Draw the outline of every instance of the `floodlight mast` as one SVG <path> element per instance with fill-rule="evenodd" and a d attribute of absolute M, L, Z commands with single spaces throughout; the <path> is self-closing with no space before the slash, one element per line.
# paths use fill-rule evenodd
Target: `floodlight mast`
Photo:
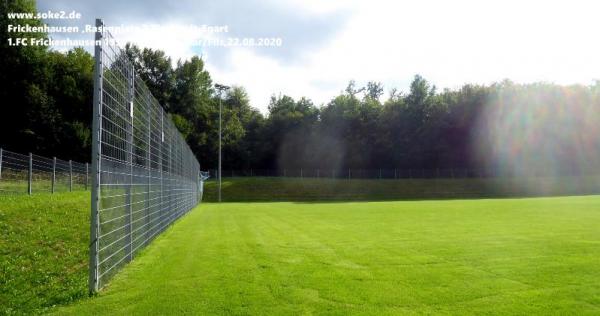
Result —
<path fill-rule="evenodd" d="M 215 88 L 219 91 L 219 142 L 218 165 L 218 201 L 221 202 L 222 198 L 221 199 L 222 193 L 221 195 L 222 183 L 222 95 L 223 91 L 227 91 L 231 88 L 228 86 L 219 84 L 215 84 Z"/>

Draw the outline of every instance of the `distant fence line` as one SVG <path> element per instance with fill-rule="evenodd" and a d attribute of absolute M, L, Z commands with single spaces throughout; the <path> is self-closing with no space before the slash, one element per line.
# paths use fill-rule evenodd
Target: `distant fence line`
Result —
<path fill-rule="evenodd" d="M 492 169 L 448 168 L 438 168 L 434 169 L 420 168 L 398 168 L 392 169 L 388 168 L 374 169 L 329 169 L 302 168 L 298 169 L 222 169 L 222 178 L 241 177 L 281 177 L 304 178 L 325 178 L 348 179 L 423 179 L 446 178 L 444 179 L 511 177 L 518 176 L 511 172 Z M 576 172 L 571 172 L 558 175 L 559 176 L 576 176 L 589 175 L 588 173 Z M 547 174 L 532 172 L 526 176 L 558 176 L 555 174 Z M 211 169 L 209 174 L 214 175 L 213 180 L 218 178 L 218 169 Z"/>
<path fill-rule="evenodd" d="M 8 193 L 12 194 L 23 193 L 31 194 L 39 192 L 59 192 L 81 190 L 87 190 L 89 186 L 89 164 L 72 161 L 61 160 L 55 157 L 51 158 L 40 156 L 32 153 L 26 154 L 22 154 L 10 151 L 0 148 L 0 193 Z"/>

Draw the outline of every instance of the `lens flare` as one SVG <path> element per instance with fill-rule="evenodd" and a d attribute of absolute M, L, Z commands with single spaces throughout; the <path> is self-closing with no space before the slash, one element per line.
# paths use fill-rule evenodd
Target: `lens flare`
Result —
<path fill-rule="evenodd" d="M 506 82 L 493 86 L 493 91 L 487 101 L 480 116 L 476 133 L 476 155 L 486 167 L 497 175 L 527 178 L 547 178 L 558 179 L 566 177 L 577 177 L 582 178 L 596 176 L 600 173 L 600 92 L 600 84 L 591 87 L 579 86 L 563 87 L 544 83 L 524 85 L 518 85 Z M 596 188 L 598 183 L 597 176 L 593 181 Z M 539 181 L 531 186 L 540 186 Z"/>

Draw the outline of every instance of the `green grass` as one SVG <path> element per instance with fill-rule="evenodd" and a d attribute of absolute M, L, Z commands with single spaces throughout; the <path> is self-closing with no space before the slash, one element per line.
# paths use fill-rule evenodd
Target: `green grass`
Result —
<path fill-rule="evenodd" d="M 147 249 L 95 298 L 75 302 L 87 296 L 87 252 L 89 233 L 89 192 L 0 196 L 0 314 L 35 314 L 49 311 L 61 314 L 162 313 L 183 312 L 229 314 L 348 313 L 548 313 L 599 313 L 600 291 L 594 280 L 600 279 L 598 264 L 600 241 L 597 224 L 600 217 L 600 196 L 527 199 L 334 203 L 341 200 L 403 200 L 582 193 L 600 192 L 598 178 L 520 179 L 352 180 L 274 178 L 224 178 L 224 201 L 294 201 L 302 203 L 246 203 L 206 204 L 185 217 Z M 216 182 L 210 181 L 205 189 L 205 200 L 216 200 Z"/>
<path fill-rule="evenodd" d="M 544 196 L 595 194 L 600 194 L 600 177 L 596 176 L 586 177 L 564 177 L 552 178 L 548 177 L 530 178 L 478 178 L 456 179 L 401 179 L 397 180 L 389 179 L 353 179 L 303 178 L 263 178 L 257 177 L 223 178 L 222 190 L 222 200 L 232 202 L 255 201 L 318 201 L 329 200 L 334 201 L 367 200 L 371 201 L 382 200 L 449 199 L 463 198 Z M 217 201 L 217 187 L 216 180 L 212 179 L 205 184 L 204 201 Z"/>
<path fill-rule="evenodd" d="M 523 314 L 557 314 L 598 315 L 600 311 L 600 196 L 581 197 L 432 201 L 299 203 L 295 202 L 203 204 L 171 227 L 114 278 L 99 295 L 52 311 L 58 314 L 76 315 L 155 314 L 249 314 L 266 315 L 315 314 Z"/>
<path fill-rule="evenodd" d="M 89 234 L 89 192 L 82 191 L 70 193 L 24 195 L 10 196 L 0 194 L 0 314 L 26 314 L 39 313 L 55 305 L 64 304 L 85 296 L 87 292 L 87 269 Z"/>

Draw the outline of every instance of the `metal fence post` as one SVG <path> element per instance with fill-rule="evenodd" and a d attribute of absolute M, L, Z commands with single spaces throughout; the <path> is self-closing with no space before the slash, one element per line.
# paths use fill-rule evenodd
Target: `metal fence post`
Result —
<path fill-rule="evenodd" d="M 72 192 L 73 186 L 73 179 L 72 164 L 72 160 L 69 160 L 69 191 Z"/>
<path fill-rule="evenodd" d="M 321 177 L 320 176 L 320 169 L 317 169 L 317 178 Z"/>
<path fill-rule="evenodd" d="M 134 117 L 134 106 L 133 102 L 134 98 L 134 82 L 135 78 L 133 65 L 128 72 L 129 81 L 128 85 L 129 97 L 128 95 L 129 114 L 129 121 L 127 125 L 127 158 L 129 170 L 129 182 L 126 191 L 126 205 L 128 212 L 128 240 L 127 251 L 128 255 L 127 260 L 132 261 L 132 252 L 133 248 L 132 246 L 133 238 L 132 234 L 133 230 L 132 228 L 133 224 L 132 196 L 133 176 L 133 141 L 134 141 L 133 137 L 134 129 L 133 131 Z"/>
<path fill-rule="evenodd" d="M 351 169 L 348 169 L 348 179 L 351 179 Z"/>
<path fill-rule="evenodd" d="M 173 169 L 173 163 L 174 159 L 172 153 L 172 142 L 173 140 L 172 135 L 174 134 L 170 134 L 169 137 L 169 142 L 168 161 L 167 159 L 168 165 L 168 177 L 169 183 L 168 187 L 169 189 L 168 195 L 169 207 L 168 209 L 172 209 L 173 205 L 173 194 L 172 190 L 173 176 L 172 177 Z M 163 219 L 164 222 L 161 226 L 161 231 L 165 230 L 166 225 L 166 221 L 168 218 L 167 216 L 167 219 Z M 221 177 L 222 170 L 220 168 L 219 177 Z M 220 188 L 218 192 L 221 192 Z M 221 200 L 218 201 L 221 202 Z"/>
<path fill-rule="evenodd" d="M 161 107 L 160 111 L 161 121 L 161 140 L 159 144 L 160 148 L 159 168 L 160 172 L 160 207 L 158 220 L 159 224 L 163 215 L 164 201 L 164 169 L 163 171 L 164 165 L 164 152 L 163 154 L 164 148 L 164 111 Z"/>
<path fill-rule="evenodd" d="M 395 167 L 394 172 L 394 179 L 397 179 L 397 170 Z"/>
<path fill-rule="evenodd" d="M 101 138 L 102 120 L 102 79 L 103 75 L 102 54 L 102 45 L 98 44 L 103 40 L 101 31 L 99 29 L 95 34 L 95 39 L 96 43 L 95 48 L 94 88 L 93 93 L 92 147 L 92 180 L 91 205 L 90 245 L 89 254 L 89 279 L 88 286 L 90 294 L 96 292 L 99 288 L 99 269 L 98 265 L 99 261 L 98 253 L 99 247 L 98 241 L 99 225 L 99 218 L 98 214 L 100 193 L 100 188 L 101 146 L 100 142 Z M 103 27 L 103 21 L 100 19 L 96 19 L 95 23 L 97 28 Z"/>
<path fill-rule="evenodd" d="M 2 168 L 3 154 L 3 150 L 4 149 L 0 148 L 0 181 L 2 178 Z"/>
<path fill-rule="evenodd" d="M 56 157 L 53 157 L 52 175 L 51 190 L 53 194 L 55 191 L 56 173 Z"/>
<path fill-rule="evenodd" d="M 151 108 L 149 100 L 146 105 L 147 127 L 147 131 L 148 135 L 147 140 L 146 165 L 147 169 L 147 187 L 146 202 L 145 209 L 146 207 L 145 218 L 145 224 L 147 227 L 150 222 L 151 206 L 150 205 L 152 187 L 151 185 L 152 175 L 151 152 L 152 149 L 151 144 Z M 149 230 L 145 229 L 146 233 L 145 235 L 146 243 L 149 241 Z M 197 191 L 196 196 L 199 195 Z"/>
<path fill-rule="evenodd" d="M 32 166 L 32 153 L 29 153 L 28 170 L 28 194 L 31 195 L 32 193 L 32 175 L 33 171 Z"/>
<path fill-rule="evenodd" d="M 303 170 L 301 167 L 300 172 L 300 178 L 303 179 Z"/>

